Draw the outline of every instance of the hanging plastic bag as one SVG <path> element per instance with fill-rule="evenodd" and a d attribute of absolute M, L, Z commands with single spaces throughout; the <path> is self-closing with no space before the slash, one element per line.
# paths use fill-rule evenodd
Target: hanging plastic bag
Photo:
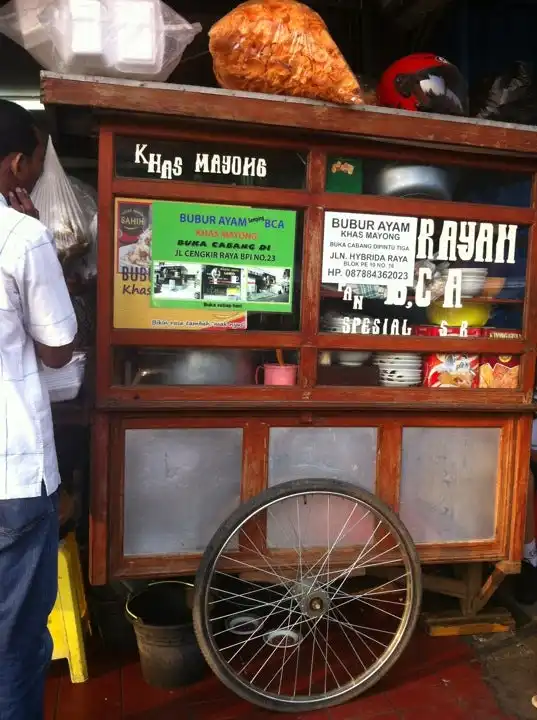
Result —
<path fill-rule="evenodd" d="M 95 74 L 112 77 L 126 77 L 140 80 L 165 81 L 178 65 L 186 48 L 201 30 L 201 24 L 191 24 L 160 0 L 13 0 L 0 11 L 0 31 L 26 49 L 41 66 L 52 71 L 73 74 Z"/>
<path fill-rule="evenodd" d="M 332 38 L 322 18 L 310 8 L 296 0 L 250 0 L 237 7 L 213 25 L 209 33 L 209 48 L 212 56 L 215 75 L 220 85 L 227 89 L 295 96 L 344 104 L 363 104 L 363 99 L 359 83 Z"/>
<path fill-rule="evenodd" d="M 489 88 L 485 101 L 478 112 L 476 117 L 492 120 L 520 124 L 528 124 L 532 125 L 537 123 L 537 82 L 532 62 L 517 61 L 507 70 L 495 79 Z"/>
<path fill-rule="evenodd" d="M 36 185 L 32 194 L 32 201 L 39 212 L 42 223 L 49 228 L 54 238 L 59 258 L 64 265 L 83 255 L 88 251 L 90 244 L 90 226 L 95 214 L 94 206 L 82 205 L 70 181 L 62 167 L 51 139 L 49 138 L 45 160 L 43 173 Z"/>
<path fill-rule="evenodd" d="M 71 184 L 74 193 L 77 198 L 86 218 L 91 219 L 88 228 L 88 251 L 81 257 L 77 258 L 70 268 L 73 276 L 83 281 L 87 281 L 96 277 L 97 273 L 97 249 L 98 227 L 98 204 L 96 191 L 90 186 L 75 177 L 69 176 L 68 179 Z"/>

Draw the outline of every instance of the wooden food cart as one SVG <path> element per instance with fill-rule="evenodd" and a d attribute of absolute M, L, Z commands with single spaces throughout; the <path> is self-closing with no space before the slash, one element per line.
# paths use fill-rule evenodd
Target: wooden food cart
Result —
<path fill-rule="evenodd" d="M 506 575 L 519 572 L 525 518 L 537 340 L 537 263 L 535 251 L 537 131 L 531 128 L 362 107 L 351 110 L 314 102 L 205 89 L 46 74 L 42 82 L 44 103 L 67 115 L 74 106 L 92 108 L 94 128 L 99 135 L 99 217 L 97 409 L 94 422 L 91 536 L 91 581 L 98 585 L 112 578 L 153 578 L 196 573 L 209 540 L 234 511 L 267 489 L 305 478 L 344 481 L 373 494 L 396 512 L 411 535 L 424 568 L 423 586 L 460 598 L 464 614 L 477 614 Z M 221 567 L 253 583 L 277 561 L 296 568 L 297 558 L 266 506 L 259 506 L 261 522 L 235 515 L 238 539 Z M 419 577 L 412 568 L 412 548 L 406 547 L 407 599 L 419 596 Z M 463 578 L 427 574 L 427 566 L 452 563 L 467 568 Z M 380 573 L 385 592 L 400 592 L 392 560 Z M 335 692 L 315 695 L 317 706 L 339 702 L 343 692 Z M 418 187 L 403 184 L 406 170 L 418 170 Z M 318 516 L 311 519 L 309 548 L 315 547 Z M 238 682 L 237 691 L 255 702 L 260 700 Z M 264 706 L 282 707 L 274 691 Z M 411 631 L 416 617 L 411 612 L 403 632 Z M 425 167 L 437 173 L 429 182 L 422 173 Z M 300 708 L 313 708 L 311 691 Z M 334 565 L 349 557 L 348 546 Z M 215 669 L 226 682 L 226 669 Z"/>

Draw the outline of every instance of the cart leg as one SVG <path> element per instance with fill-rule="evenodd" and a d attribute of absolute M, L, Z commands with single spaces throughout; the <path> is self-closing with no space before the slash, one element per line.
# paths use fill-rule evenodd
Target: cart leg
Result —
<path fill-rule="evenodd" d="M 515 621 L 509 612 L 500 608 L 492 609 L 488 612 L 482 613 L 483 609 L 486 605 L 507 575 L 519 573 L 520 563 L 505 561 L 499 561 L 483 583 L 483 563 L 475 563 L 457 567 L 456 571 L 459 579 L 451 581 L 449 588 L 430 588 L 439 591 L 451 595 L 459 599 L 461 611 L 457 614 L 450 611 L 423 615 L 423 622 L 428 633 L 433 636 L 451 636 L 500 633 L 515 630 Z"/>
<path fill-rule="evenodd" d="M 505 561 L 499 561 L 495 566 L 493 571 L 488 577 L 482 587 L 481 586 L 472 601 L 473 613 L 476 614 L 482 610 L 499 587 L 507 575 L 520 573 L 520 563 Z"/>
<path fill-rule="evenodd" d="M 467 617 L 475 614 L 474 600 L 482 585 L 482 580 L 483 572 L 481 563 L 471 563 L 461 567 L 461 572 L 465 587 L 465 592 L 460 601 L 462 616 Z"/>

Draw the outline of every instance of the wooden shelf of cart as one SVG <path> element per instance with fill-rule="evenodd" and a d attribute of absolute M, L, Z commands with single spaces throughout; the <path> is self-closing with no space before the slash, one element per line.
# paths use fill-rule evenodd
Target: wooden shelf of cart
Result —
<path fill-rule="evenodd" d="M 68 120 L 74 106 L 89 108 L 99 137 L 99 188 L 98 363 L 92 523 L 92 582 L 100 583 L 111 577 L 159 576 L 193 573 L 211 535 L 240 502 L 284 480 L 307 476 L 337 477 L 371 490 L 397 510 L 412 534 L 424 563 L 493 562 L 497 568 L 484 585 L 475 583 L 474 609 L 485 602 L 503 575 L 519 570 L 527 485 L 537 333 L 537 267 L 535 237 L 536 129 L 361 108 L 340 108 L 312 102 L 201 89 L 44 74 L 43 98 Z M 459 588 L 445 580 L 446 591 L 457 595 Z M 271 548 L 275 541 L 266 530 L 262 540 Z"/>

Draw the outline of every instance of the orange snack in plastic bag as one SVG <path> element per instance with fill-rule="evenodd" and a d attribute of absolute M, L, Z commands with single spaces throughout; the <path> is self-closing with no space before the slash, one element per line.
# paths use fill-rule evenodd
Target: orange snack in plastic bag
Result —
<path fill-rule="evenodd" d="M 210 40 L 209 47 L 212 56 L 215 75 L 220 85 L 226 89 L 295 96 L 344 104 L 363 104 L 360 85 L 329 33 L 324 21 L 316 12 L 296 0 L 249 0 L 233 10 L 213 25 L 209 33 Z"/>

